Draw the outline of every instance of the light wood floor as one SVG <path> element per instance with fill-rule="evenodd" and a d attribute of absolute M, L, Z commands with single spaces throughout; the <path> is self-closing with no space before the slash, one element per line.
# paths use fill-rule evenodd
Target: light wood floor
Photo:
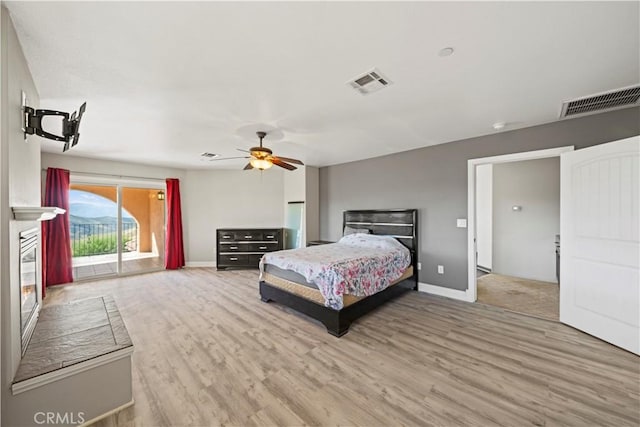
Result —
<path fill-rule="evenodd" d="M 536 316 L 555 321 L 559 321 L 559 284 L 526 279 L 491 273 L 477 278 L 477 298 L 478 302 L 492 305 L 520 313 Z"/>
<path fill-rule="evenodd" d="M 113 294 L 135 346 L 133 370 L 135 406 L 96 424 L 100 426 L 329 425 L 394 426 L 404 425 L 471 426 L 503 425 L 632 426 L 640 425 L 640 358 L 559 323 L 521 315 L 490 306 L 459 302 L 412 291 L 354 323 L 349 333 L 340 339 L 328 335 L 323 327 L 273 303 L 263 303 L 258 298 L 257 271 L 217 272 L 213 269 L 185 269 L 62 287 L 48 292 L 47 305 L 104 294 Z"/>

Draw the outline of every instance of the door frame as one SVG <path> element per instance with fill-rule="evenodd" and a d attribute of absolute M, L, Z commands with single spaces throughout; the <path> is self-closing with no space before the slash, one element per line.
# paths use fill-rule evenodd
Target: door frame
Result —
<path fill-rule="evenodd" d="M 117 244 L 118 248 L 122 248 L 122 187 L 134 187 L 160 190 L 166 192 L 166 183 L 164 180 L 155 178 L 140 178 L 103 174 L 96 174 L 70 171 L 70 184 L 99 185 L 112 186 L 116 188 L 117 194 L 116 207 L 117 205 Z M 116 274 L 105 274 L 99 275 L 89 278 L 77 280 L 74 276 L 74 281 L 87 281 L 98 280 L 115 277 L 120 277 L 133 275 L 155 271 L 160 271 L 164 269 L 160 267 L 141 271 L 129 272 L 122 272 L 122 250 L 117 251 Z M 165 222 L 164 226 L 166 238 L 166 222 L 167 218 L 166 211 L 166 203 L 164 216 Z"/>
<path fill-rule="evenodd" d="M 468 210 L 467 214 L 468 264 L 468 284 L 466 292 L 466 300 L 474 303 L 477 299 L 476 249 L 477 251 L 476 239 L 476 166 L 486 164 L 496 164 L 520 161 L 541 159 L 545 158 L 558 157 L 563 153 L 574 151 L 574 146 L 563 146 L 555 148 L 515 153 L 468 160 Z"/>

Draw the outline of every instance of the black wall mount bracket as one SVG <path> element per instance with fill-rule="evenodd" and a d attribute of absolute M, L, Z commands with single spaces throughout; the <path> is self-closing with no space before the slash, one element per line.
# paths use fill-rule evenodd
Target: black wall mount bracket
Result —
<path fill-rule="evenodd" d="M 45 109 L 35 109 L 27 106 L 26 96 L 24 92 L 22 94 L 22 115 L 23 125 L 22 129 L 26 141 L 27 135 L 35 134 L 41 137 L 57 141 L 64 142 L 63 152 L 76 145 L 79 139 L 79 127 L 82 116 L 86 108 L 86 102 L 82 104 L 78 111 L 71 114 L 60 111 Z M 42 127 L 42 122 L 43 118 L 49 116 L 55 116 L 62 117 L 62 135 L 58 135 L 45 131 Z"/>

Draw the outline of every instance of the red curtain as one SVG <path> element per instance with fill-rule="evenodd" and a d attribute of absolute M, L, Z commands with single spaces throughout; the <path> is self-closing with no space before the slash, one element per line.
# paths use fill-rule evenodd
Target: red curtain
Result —
<path fill-rule="evenodd" d="M 44 298 L 46 286 L 73 282 L 72 263 L 72 256 L 70 240 L 69 217 L 69 171 L 64 169 L 48 168 L 47 172 L 44 201 L 43 206 L 52 206 L 65 209 L 65 213 L 42 223 L 42 245 L 43 277 L 42 294 Z"/>
<path fill-rule="evenodd" d="M 179 180 L 174 178 L 167 178 L 166 181 L 167 190 L 166 194 L 167 212 L 167 225 L 165 251 L 165 269 L 178 269 L 184 267 L 185 263 L 183 244 L 183 236 L 181 208 L 179 184 Z"/>

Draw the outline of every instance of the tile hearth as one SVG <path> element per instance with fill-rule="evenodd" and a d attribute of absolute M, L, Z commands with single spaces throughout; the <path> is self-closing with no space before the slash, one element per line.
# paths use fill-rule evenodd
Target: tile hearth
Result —
<path fill-rule="evenodd" d="M 42 309 L 32 337 L 14 379 L 14 384 L 122 349 L 133 346 L 123 321 L 111 296 L 103 296 L 60 305 L 49 306 Z"/>

